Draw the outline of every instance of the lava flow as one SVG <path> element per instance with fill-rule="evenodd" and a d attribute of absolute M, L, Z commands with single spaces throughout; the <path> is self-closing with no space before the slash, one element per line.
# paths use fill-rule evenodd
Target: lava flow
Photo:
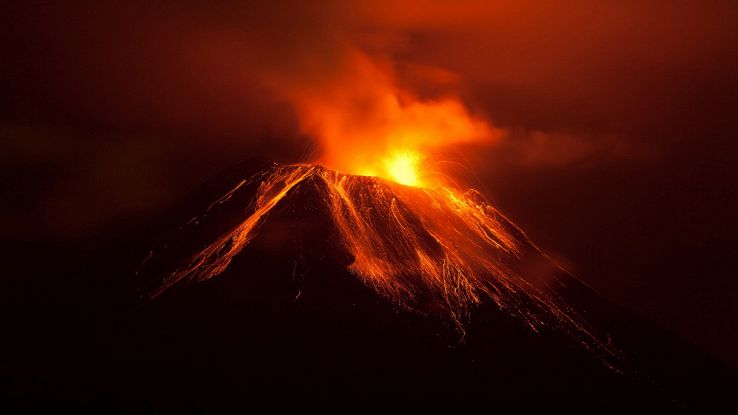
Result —
<path fill-rule="evenodd" d="M 398 158 L 388 158 L 385 173 L 394 181 L 379 177 L 344 174 L 314 164 L 278 165 L 248 180 L 243 180 L 210 208 L 227 200 L 246 183 L 259 184 L 251 209 L 242 222 L 196 252 L 184 266 L 170 273 L 155 295 L 178 282 L 187 280 L 202 281 L 222 273 L 238 253 L 245 249 L 258 234 L 261 223 L 298 187 L 315 191 L 330 217 L 341 244 L 353 259 L 348 267 L 350 272 L 382 296 L 402 306 L 423 312 L 439 312 L 453 319 L 462 331 L 464 318 L 475 305 L 491 300 L 500 308 L 519 318 L 535 331 L 547 326 L 570 335 L 586 348 L 601 356 L 615 357 L 617 351 L 594 334 L 586 322 L 550 287 L 551 281 L 540 281 L 526 273 L 525 263 L 532 257 L 545 257 L 516 227 L 474 190 L 463 191 L 447 186 L 420 187 L 421 177 L 414 165 L 417 161 L 412 154 L 400 154 Z"/>

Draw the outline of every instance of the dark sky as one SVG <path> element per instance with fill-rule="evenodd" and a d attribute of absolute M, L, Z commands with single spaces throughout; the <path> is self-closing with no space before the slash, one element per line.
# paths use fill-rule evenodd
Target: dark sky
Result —
<path fill-rule="evenodd" d="M 0 196 L 0 234 L 4 240 L 48 241 L 91 249 L 105 245 L 113 228 L 128 219 L 157 213 L 224 168 L 257 155 L 290 163 L 321 153 L 324 142 L 304 128 L 294 91 L 309 95 L 333 88 L 359 88 L 367 80 L 354 73 L 356 55 L 376 64 L 391 78 L 388 82 L 423 101 L 451 95 L 503 133 L 496 142 L 457 144 L 448 152 L 468 166 L 462 175 L 479 188 L 531 237 L 605 297 L 634 309 L 738 367 L 738 262 L 736 255 L 738 196 L 738 8 L 733 1 L 618 1 L 378 2 L 222 2 L 207 7 L 196 1 L 54 2 L 27 1 L 4 6 L 0 19 Z"/>

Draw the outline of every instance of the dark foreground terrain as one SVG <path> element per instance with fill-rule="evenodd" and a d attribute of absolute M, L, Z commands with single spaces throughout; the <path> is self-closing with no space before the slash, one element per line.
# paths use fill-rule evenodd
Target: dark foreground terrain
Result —
<path fill-rule="evenodd" d="M 6 269 L 0 290 L 2 297 L 1 398 L 5 413 L 68 409 L 106 413 L 193 412 L 247 412 L 267 405 L 273 409 L 314 407 L 346 411 L 368 408 L 451 409 L 559 408 L 607 412 L 658 408 L 663 412 L 708 412 L 735 406 L 736 374 L 733 370 L 672 335 L 606 300 L 566 274 L 564 296 L 625 353 L 616 371 L 563 335 L 552 330 L 536 334 L 493 304 L 482 304 L 463 320 L 463 331 L 448 319 L 407 310 L 378 295 L 345 270 L 346 259 L 336 249 L 325 217 L 311 208 L 310 195 L 294 195 L 263 226 L 257 238 L 232 263 L 224 274 L 199 284 L 179 284 L 153 300 L 145 296 L 156 286 L 156 273 L 166 268 L 176 255 L 159 252 L 187 251 L 232 225 L 246 211 L 250 189 L 233 198 L 230 209 L 190 230 L 177 227 L 202 211 L 236 182 L 262 168 L 255 163 L 238 166 L 206 184 L 179 206 L 158 216 L 111 227 L 112 242 L 86 252 L 61 243 L 41 244 L 31 241 L 3 241 Z M 143 272 L 136 272 L 152 247 L 157 255 Z"/>

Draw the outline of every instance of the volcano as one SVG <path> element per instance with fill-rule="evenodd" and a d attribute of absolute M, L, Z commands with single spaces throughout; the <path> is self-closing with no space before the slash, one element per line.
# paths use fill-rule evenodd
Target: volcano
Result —
<path fill-rule="evenodd" d="M 390 408 L 416 410 L 447 408 L 453 410 L 481 408 L 556 409 L 619 412 L 632 408 L 684 412 L 730 407 L 735 377 L 733 371 L 672 335 L 608 301 L 553 262 L 481 194 L 449 187 L 413 187 L 374 177 L 344 174 L 313 164 L 277 165 L 251 160 L 212 179 L 179 206 L 151 222 L 168 229 L 153 240 L 125 242 L 129 251 L 145 254 L 133 277 L 126 272 L 110 293 L 131 292 L 129 297 L 97 295 L 97 309 L 105 310 L 67 350 L 67 364 L 50 375 L 49 385 L 62 384 L 80 398 L 73 406 L 96 409 L 123 408 L 144 412 L 181 411 L 246 411 L 266 404 L 273 408 Z M 94 276 L 120 266 L 120 256 L 100 260 Z M 60 405 L 55 396 L 36 391 L 32 401 Z M 119 305 L 102 307 L 107 298 Z"/>
<path fill-rule="evenodd" d="M 273 222 L 287 228 L 292 236 L 274 250 L 304 246 L 308 237 L 304 226 L 313 226 L 312 256 L 336 258 L 351 273 L 380 296 L 405 309 L 448 316 L 463 331 L 463 320 L 473 306 L 489 300 L 505 312 L 517 317 L 535 332 L 547 325 L 572 335 L 586 348 L 602 355 L 603 359 L 616 357 L 615 349 L 592 333 L 587 324 L 557 291 L 568 283 L 558 276 L 553 268 L 545 269 L 548 260 L 517 228 L 475 191 L 460 192 L 450 187 L 418 188 L 394 183 L 380 178 L 343 174 L 315 165 L 276 165 L 247 179 L 243 179 L 206 209 L 204 214 L 190 219 L 191 225 L 209 227 L 210 216 L 229 211 L 228 204 L 238 200 L 242 191 L 248 200 L 253 186 L 257 189 L 246 209 L 243 221 L 211 242 L 204 240 L 204 248 L 188 255 L 182 266 L 167 275 L 153 297 L 182 280 L 206 280 L 224 272 L 235 257 L 258 237 L 262 227 L 266 227 L 265 235 L 274 235 Z M 295 264 L 295 271 L 309 268 L 308 264 Z M 293 252 L 292 259 L 304 256 L 302 252 Z"/>
<path fill-rule="evenodd" d="M 218 181 L 194 215 L 150 252 L 138 275 L 149 287 L 141 292 L 160 312 L 172 316 L 173 310 L 189 310 L 178 320 L 188 326 L 192 320 L 218 327 L 219 336 L 248 336 L 258 378 L 310 384 L 317 379 L 329 379 L 327 388 L 343 396 L 374 396 L 382 389 L 388 399 L 434 397 L 440 401 L 470 403 L 489 399 L 537 405 L 608 405 L 613 407 L 641 405 L 677 409 L 723 401 L 715 397 L 702 401 L 691 377 L 711 366 L 706 360 L 693 367 L 669 359 L 672 355 L 697 356 L 685 345 L 609 302 L 553 262 L 478 192 L 439 186 L 432 188 L 408 186 L 380 178 L 339 173 L 317 165 L 250 165 Z M 214 307 L 230 321 L 222 326 L 220 318 L 211 320 Z M 221 327 L 229 327 L 232 333 L 220 333 Z M 581 389 L 573 397 L 572 384 Z M 184 306 L 180 301 L 198 301 Z"/>

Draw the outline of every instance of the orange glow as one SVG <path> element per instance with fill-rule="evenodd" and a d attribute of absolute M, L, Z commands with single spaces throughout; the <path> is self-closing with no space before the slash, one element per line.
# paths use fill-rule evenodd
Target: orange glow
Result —
<path fill-rule="evenodd" d="M 393 180 L 401 184 L 412 186 L 417 186 L 419 183 L 419 172 L 418 172 L 420 157 L 417 153 L 407 151 L 405 152 L 400 152 L 392 155 L 385 161 L 388 174 Z"/>
<path fill-rule="evenodd" d="M 415 151 L 403 150 L 405 151 L 397 151 L 391 154 L 368 167 L 364 166 L 359 170 L 359 175 L 364 176 L 373 176 L 382 177 L 407 186 L 422 187 L 426 186 L 426 178 L 423 172 L 423 164 L 424 159 L 422 155 Z"/>

